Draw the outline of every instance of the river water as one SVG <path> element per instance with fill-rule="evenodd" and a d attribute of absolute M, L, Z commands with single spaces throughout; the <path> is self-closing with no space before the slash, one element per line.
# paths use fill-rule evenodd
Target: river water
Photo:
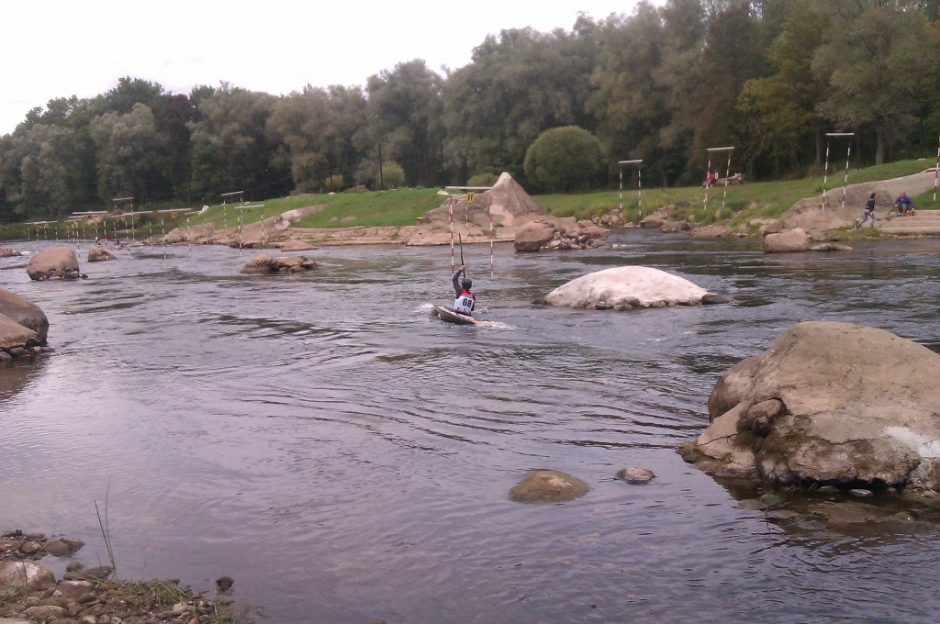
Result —
<path fill-rule="evenodd" d="M 682 461 L 675 449 L 706 427 L 708 395 L 720 374 L 741 358 L 763 352 L 778 334 L 800 319 L 842 320 L 881 327 L 940 351 L 937 315 L 940 298 L 940 241 L 866 241 L 844 254 L 763 255 L 755 241 L 706 241 L 635 231 L 612 238 L 622 249 L 519 255 L 499 246 L 491 278 L 488 247 L 465 248 L 480 303 L 496 328 L 457 327 L 431 318 L 429 304 L 451 301 L 450 249 L 391 246 L 324 248 L 310 252 L 323 266 L 303 276 L 241 277 L 238 269 L 257 252 L 216 247 L 121 250 L 115 262 L 82 265 L 87 281 L 30 283 L 23 258 L 0 260 L 2 285 L 40 305 L 50 319 L 51 356 L 0 369 L 0 528 L 64 532 L 88 543 L 77 557 L 89 566 L 108 561 L 93 505 L 106 509 L 120 577 L 179 577 L 198 590 L 210 591 L 219 575 L 235 577 L 235 596 L 272 622 L 364 623 L 376 617 L 392 623 L 679 622 L 937 622 L 940 542 L 934 532 L 795 530 L 740 501 L 741 496 Z M 545 308 L 531 303 L 550 289 L 588 272 L 628 263 L 669 270 L 732 299 L 727 305 L 617 313 Z M 587 481 L 593 489 L 583 499 L 560 505 L 532 506 L 509 502 L 507 493 L 530 469 L 559 469 Z M 650 468 L 658 477 L 648 486 L 631 486 L 612 477 L 627 465 Z M 19 247 L 34 251 L 52 243 L 32 242 Z"/>

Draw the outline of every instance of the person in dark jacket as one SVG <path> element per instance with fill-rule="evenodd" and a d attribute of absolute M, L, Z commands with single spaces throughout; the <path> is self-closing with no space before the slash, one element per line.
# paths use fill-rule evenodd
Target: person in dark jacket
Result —
<path fill-rule="evenodd" d="M 465 266 L 461 265 L 459 269 L 453 274 L 453 285 L 455 292 L 455 301 L 453 307 L 454 312 L 468 316 L 471 316 L 475 306 L 476 297 L 472 290 L 472 280 L 466 276 Z M 465 276 L 460 279 L 461 274 Z"/>
<path fill-rule="evenodd" d="M 876 193 L 872 192 L 866 203 L 864 216 L 861 222 L 856 223 L 855 226 L 856 230 L 860 229 L 865 222 L 870 218 L 872 223 L 871 228 L 875 228 L 875 214 L 874 214 L 876 199 L 875 201 Z"/>

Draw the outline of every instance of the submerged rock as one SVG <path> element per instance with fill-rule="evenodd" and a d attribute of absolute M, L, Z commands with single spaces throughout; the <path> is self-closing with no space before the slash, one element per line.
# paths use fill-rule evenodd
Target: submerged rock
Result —
<path fill-rule="evenodd" d="M 266 254 L 262 254 L 249 262 L 241 269 L 241 273 L 246 274 L 297 273 L 311 270 L 317 267 L 316 262 L 311 258 L 304 256 L 279 256 L 273 257 Z"/>
<path fill-rule="evenodd" d="M 634 467 L 627 467 L 629 468 L 624 468 L 617 472 L 616 477 L 625 481 L 631 484 L 648 484 L 656 475 L 649 469 Z"/>
<path fill-rule="evenodd" d="M 109 251 L 99 245 L 94 245 L 89 248 L 87 256 L 88 262 L 96 262 L 113 260 L 117 258 Z"/>
<path fill-rule="evenodd" d="M 748 358 L 729 370 L 718 382 L 709 400 L 710 425 L 694 443 L 683 445 L 682 457 L 717 476 L 741 477 L 774 484 L 824 483 L 878 490 L 887 487 L 908 488 L 914 491 L 940 492 L 940 355 L 918 344 L 879 329 L 838 322 L 805 322 L 796 324 L 779 337 L 762 357 Z"/>
<path fill-rule="evenodd" d="M 581 497 L 589 491 L 589 486 L 581 480 L 562 472 L 546 470 L 537 470 L 531 472 L 509 492 L 510 499 L 516 502 L 531 503 L 548 503 L 569 501 Z"/>
<path fill-rule="evenodd" d="M 713 294 L 685 279 L 658 269 L 640 266 L 626 266 L 602 270 L 580 277 L 557 288 L 546 296 L 545 302 L 551 305 L 579 308 L 623 310 L 637 308 L 664 307 L 674 305 L 696 305 L 727 300 Z"/>

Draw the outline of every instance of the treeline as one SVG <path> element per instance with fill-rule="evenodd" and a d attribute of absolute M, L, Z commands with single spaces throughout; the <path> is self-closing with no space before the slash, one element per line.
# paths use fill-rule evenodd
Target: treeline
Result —
<path fill-rule="evenodd" d="M 474 51 L 470 64 L 441 76 L 420 60 L 400 63 L 357 86 L 309 87 L 282 97 L 226 85 L 197 87 L 188 95 L 168 93 L 160 84 L 127 77 L 109 92 L 90 99 L 59 98 L 31 111 L 12 134 L 0 137 L 0 218 L 58 217 L 74 210 L 107 207 L 115 197 L 134 196 L 136 205 L 215 202 L 223 192 L 243 190 L 252 200 L 303 192 L 418 185 L 485 183 L 505 169 L 536 191 L 551 188 L 551 181 L 525 175 L 526 151 L 544 130 L 575 125 L 595 135 L 606 153 L 606 174 L 584 177 L 584 187 L 615 180 L 618 159 L 644 158 L 644 181 L 656 185 L 696 183 L 704 176 L 706 147 L 735 145 L 733 168 L 755 178 L 798 176 L 822 165 L 826 131 L 852 131 L 857 163 L 931 154 L 940 131 L 940 27 L 937 0 L 667 0 L 661 7 L 642 2 L 632 16 L 616 15 L 597 21 L 581 16 L 570 31 L 506 30 L 486 38 Z"/>

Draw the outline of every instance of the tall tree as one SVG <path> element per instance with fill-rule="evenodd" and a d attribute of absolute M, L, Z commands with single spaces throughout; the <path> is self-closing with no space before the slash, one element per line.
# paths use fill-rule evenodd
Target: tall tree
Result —
<path fill-rule="evenodd" d="M 820 104 L 819 110 L 836 125 L 846 128 L 870 128 L 875 134 L 875 164 L 883 164 L 888 143 L 899 139 L 915 125 L 917 105 L 928 96 L 930 81 L 936 77 L 938 52 L 925 13 L 878 0 L 852 5 L 837 3 L 833 6 L 835 23 L 831 40 L 819 49 L 812 68 L 819 79 L 827 81 L 830 86 L 829 95 Z M 864 7 L 860 15 L 855 7 Z"/>
<path fill-rule="evenodd" d="M 268 197 L 289 192 L 292 187 L 289 171 L 274 161 L 276 143 L 267 131 L 266 124 L 273 111 L 276 98 L 266 93 L 253 92 L 223 84 L 200 103 L 202 119 L 192 124 L 193 156 L 193 190 L 209 198 L 232 190 L 243 190 L 251 197 Z"/>
<path fill-rule="evenodd" d="M 99 193 L 101 200 L 105 202 L 116 196 L 133 196 L 138 204 L 162 198 L 159 194 L 162 186 L 161 168 L 164 161 L 165 139 L 157 130 L 156 123 L 152 110 L 146 105 L 137 103 L 127 115 L 109 111 L 93 120 L 91 130 L 92 137 L 98 147 Z"/>
<path fill-rule="evenodd" d="M 376 138 L 385 148 L 385 158 L 393 158 L 404 168 L 407 184 L 439 185 L 441 164 L 440 153 L 444 135 L 441 123 L 442 105 L 441 95 L 442 83 L 440 76 L 428 69 L 423 60 L 418 59 L 405 63 L 398 63 L 392 71 L 384 71 L 369 78 L 367 86 L 369 104 L 367 113 L 375 127 Z"/>
<path fill-rule="evenodd" d="M 770 47 L 768 58 L 775 71 L 771 77 L 750 80 L 745 84 L 738 101 L 738 109 L 742 117 L 746 157 L 759 162 L 765 160 L 770 161 L 770 174 L 780 176 L 781 169 L 792 170 L 800 167 L 808 145 L 816 165 L 820 163 L 824 119 L 817 113 L 817 105 L 825 96 L 828 86 L 813 75 L 812 68 L 813 57 L 826 38 L 829 28 L 827 15 L 817 10 L 817 6 L 809 0 L 798 0 L 792 3 L 782 31 Z"/>
<path fill-rule="evenodd" d="M 751 11 L 750 2 L 737 1 L 731 3 L 709 21 L 695 101 L 698 107 L 691 156 L 692 163 L 704 164 L 706 148 L 735 142 L 738 133 L 736 109 L 738 97 L 745 82 L 750 79 L 759 77 L 767 71 L 765 52 L 761 45 L 762 40 L 759 22 Z"/>

